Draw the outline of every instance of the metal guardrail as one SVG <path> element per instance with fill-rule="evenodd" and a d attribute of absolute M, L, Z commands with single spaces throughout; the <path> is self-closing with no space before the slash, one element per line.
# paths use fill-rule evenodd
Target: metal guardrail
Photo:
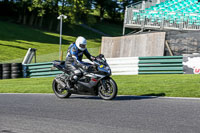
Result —
<path fill-rule="evenodd" d="M 24 74 L 24 78 L 29 78 L 44 77 L 55 77 L 57 75 L 62 73 L 62 72 L 56 69 L 57 70 L 53 70 L 51 69 L 53 65 L 53 62 L 45 62 L 43 63 L 24 64 L 23 66 Z"/>
<path fill-rule="evenodd" d="M 182 65 L 183 60 L 183 56 L 156 56 L 158 57 L 155 56 L 151 57 L 139 57 L 139 74 L 183 74 L 183 63 Z"/>
<path fill-rule="evenodd" d="M 138 57 L 123 57 L 121 58 L 108 58 L 107 61 L 111 68 L 113 76 L 114 75 L 137 75 L 138 73 L 138 61 L 139 63 Z M 23 66 L 24 74 L 24 78 L 28 78 L 45 77 L 54 77 L 57 75 L 62 73 L 63 72 L 56 69 L 57 70 L 51 70 L 52 66 L 53 66 L 52 62 L 46 62 L 42 63 L 26 64 Z M 84 61 L 88 62 L 90 61 L 86 59 Z"/>
<path fill-rule="evenodd" d="M 107 61 L 111 68 L 113 76 L 114 75 L 129 75 L 148 74 L 183 74 L 183 63 L 182 65 L 183 60 L 183 56 L 153 56 L 151 57 L 130 57 L 112 58 L 108 58 Z M 47 77 L 54 77 L 57 75 L 62 73 L 63 72 L 56 69 L 57 70 L 51 70 L 52 64 L 52 62 L 47 62 L 43 63 L 26 64 L 23 66 L 24 72 L 24 77 L 27 78 Z M 83 60 L 87 62 L 89 60 Z"/>

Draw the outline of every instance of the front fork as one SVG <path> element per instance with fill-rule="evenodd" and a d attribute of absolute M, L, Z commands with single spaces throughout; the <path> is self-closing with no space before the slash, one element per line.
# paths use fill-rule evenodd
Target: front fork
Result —
<path fill-rule="evenodd" d="M 106 83 L 106 80 L 104 79 L 99 82 L 103 85 L 102 86 L 104 91 L 108 90 Z"/>
<path fill-rule="evenodd" d="M 108 85 L 109 79 L 110 78 L 108 78 L 100 80 L 101 86 L 102 86 L 102 90 L 100 90 L 104 93 L 109 95 L 112 94 L 113 90 L 111 89 L 109 83 Z"/>

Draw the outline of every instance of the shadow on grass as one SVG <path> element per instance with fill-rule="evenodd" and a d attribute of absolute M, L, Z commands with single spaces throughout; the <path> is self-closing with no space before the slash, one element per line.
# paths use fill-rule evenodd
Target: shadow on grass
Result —
<path fill-rule="evenodd" d="M 2 27 L 0 27 L 0 40 L 10 41 L 25 40 L 23 41 L 34 42 L 38 42 L 43 43 L 54 44 L 52 45 L 58 44 L 59 37 L 58 36 L 50 35 L 46 34 L 44 30 L 42 31 L 43 30 L 34 29 L 34 28 L 23 25 L 22 25 L 11 23 L 4 21 L 0 21 L 0 25 L 2 25 Z M 62 41 L 68 44 L 72 41 L 69 40 L 65 40 L 63 39 Z M 59 34 L 58 32 L 57 34 Z"/>
<path fill-rule="evenodd" d="M 33 46 L 36 45 L 29 42 L 23 42 L 15 40 L 17 41 L 14 42 L 21 43 Z"/>
<path fill-rule="evenodd" d="M 19 46 L 8 45 L 4 44 L 0 44 L 0 45 L 10 47 L 16 48 L 24 50 L 27 50 L 27 48 Z"/>
<path fill-rule="evenodd" d="M 59 41 L 59 36 L 45 34 L 49 31 L 36 29 L 35 28 L 24 25 L 23 25 L 12 23 L 5 21 L 0 21 L 0 26 L 1 24 L 0 31 L 0 40 L 9 41 L 13 41 L 22 40 L 30 42 L 48 43 L 49 44 L 57 45 Z M 75 37 L 82 36 L 86 37 L 86 39 L 96 39 L 99 43 L 101 39 L 101 35 L 98 34 L 89 30 L 85 29 L 79 25 L 71 25 L 64 23 L 63 26 L 63 35 L 66 35 Z M 62 42 L 64 42 L 64 44 L 68 44 L 68 45 L 72 43 L 71 38 L 69 39 L 62 39 Z M 59 32 L 48 32 L 51 33 L 55 33 L 58 35 L 59 35 Z"/>

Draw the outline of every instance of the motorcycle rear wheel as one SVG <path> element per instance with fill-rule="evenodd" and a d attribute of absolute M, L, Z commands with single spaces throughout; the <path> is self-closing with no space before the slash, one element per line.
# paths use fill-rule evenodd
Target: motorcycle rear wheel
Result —
<path fill-rule="evenodd" d="M 57 80 L 54 79 L 52 84 L 52 88 L 54 92 L 57 97 L 62 99 L 64 98 L 68 98 L 71 96 L 71 92 L 70 94 L 67 89 L 62 88 L 60 84 L 55 81 Z"/>
<path fill-rule="evenodd" d="M 98 94 L 102 99 L 107 100 L 111 100 L 115 98 L 117 94 L 118 90 L 117 84 L 116 83 L 112 78 L 109 78 L 105 80 L 104 78 L 105 82 L 105 83 L 107 87 L 105 89 L 102 84 L 99 86 L 98 90 Z"/>

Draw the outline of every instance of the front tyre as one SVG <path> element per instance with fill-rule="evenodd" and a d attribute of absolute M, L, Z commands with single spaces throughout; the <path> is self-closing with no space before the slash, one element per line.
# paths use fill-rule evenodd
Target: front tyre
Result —
<path fill-rule="evenodd" d="M 107 78 L 109 79 L 103 79 L 98 89 L 98 94 L 102 99 L 107 100 L 111 100 L 115 98 L 117 94 L 118 88 L 117 89 L 117 84 L 115 82 L 112 78 Z"/>
<path fill-rule="evenodd" d="M 69 98 L 71 95 L 71 93 L 67 92 L 69 91 L 62 87 L 61 86 L 59 83 L 58 84 L 54 78 L 52 85 L 52 88 L 56 96 L 60 98 Z"/>

